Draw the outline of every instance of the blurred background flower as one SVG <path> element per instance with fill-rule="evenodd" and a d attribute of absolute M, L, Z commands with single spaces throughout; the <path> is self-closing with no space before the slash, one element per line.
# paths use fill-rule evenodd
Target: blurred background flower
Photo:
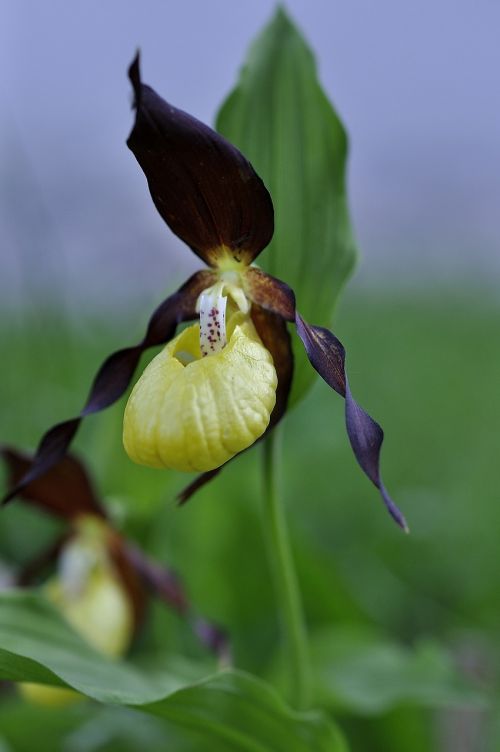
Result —
<path fill-rule="evenodd" d="M 6 585 L 22 587 L 41 586 L 41 591 L 78 633 L 100 653 L 113 657 L 123 656 L 144 627 L 148 600 L 156 598 L 184 620 L 188 629 L 199 638 L 202 645 L 223 660 L 230 660 L 229 645 L 223 632 L 197 615 L 190 605 L 178 575 L 167 567 L 149 559 L 133 541 L 123 538 L 110 515 L 105 501 L 100 499 L 82 461 L 73 455 L 68 455 L 39 478 L 27 484 L 17 497 L 17 502 L 37 508 L 40 522 L 52 517 L 59 521 L 61 529 L 56 537 L 40 548 L 36 548 L 31 558 L 17 564 L 10 572 L 10 581 Z M 15 486 L 31 467 L 33 458 L 12 447 L 0 445 L 0 457 L 10 484 Z"/>

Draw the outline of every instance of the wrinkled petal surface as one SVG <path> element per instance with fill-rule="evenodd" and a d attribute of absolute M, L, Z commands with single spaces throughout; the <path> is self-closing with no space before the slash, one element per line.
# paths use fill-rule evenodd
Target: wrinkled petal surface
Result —
<path fill-rule="evenodd" d="M 218 467 L 255 442 L 266 431 L 276 400 L 277 378 L 271 355 L 262 343 L 251 320 L 243 314 L 237 313 L 231 317 L 228 327 L 228 344 L 220 353 L 202 358 L 199 345 L 199 324 L 188 327 L 179 335 L 151 362 L 134 388 L 125 411 L 124 422 L 124 446 L 132 460 L 153 467 L 166 467 L 184 471 L 209 471 Z"/>

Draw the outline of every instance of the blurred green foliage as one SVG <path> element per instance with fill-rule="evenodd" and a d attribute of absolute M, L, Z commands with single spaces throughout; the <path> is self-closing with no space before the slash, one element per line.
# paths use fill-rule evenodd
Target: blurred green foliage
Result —
<path fill-rule="evenodd" d="M 497 636 L 500 613 L 496 576 L 500 564 L 497 473 L 493 453 L 499 422 L 500 353 L 495 345 L 500 319 L 499 306 L 475 294 L 458 290 L 396 297 L 350 295 L 340 310 L 337 332 L 347 346 L 351 382 L 360 400 L 384 425 L 383 469 L 389 488 L 407 516 L 413 533 L 405 537 L 389 519 L 375 492 L 356 467 L 345 435 L 341 400 L 320 382 L 285 422 L 285 495 L 315 657 L 321 670 L 317 694 L 346 729 L 354 750 L 420 749 L 447 750 L 461 724 L 484 740 L 484 749 L 494 751 L 499 724 L 466 683 L 494 693 L 500 669 Z M 157 557 L 180 571 L 197 610 L 230 629 L 237 667 L 279 683 L 279 632 L 260 524 L 260 447 L 256 447 L 227 467 L 221 475 L 180 510 L 173 499 L 189 478 L 130 464 L 121 447 L 122 403 L 85 423 L 75 445 L 86 458 L 119 526 Z M 1 406 L 2 440 L 31 450 L 46 427 L 78 410 L 98 362 L 112 349 L 133 340 L 144 322 L 119 320 L 113 325 L 85 317 L 70 325 L 71 317 L 23 313 L 0 322 L 0 341 L 4 359 Z M 55 532 L 51 522 L 16 502 L 1 513 L 0 558 L 10 566 L 30 558 Z M 201 656 L 177 618 L 157 604 L 135 650 L 138 655 L 180 651 L 199 661 Z M 66 723 L 24 706 L 8 694 L 0 712 L 33 718 L 33 727 L 69 735 Z M 100 707 L 72 712 L 75 726 L 104 711 Z M 453 673 L 453 665 L 463 668 L 463 683 Z M 109 749 L 103 741 L 84 749 Z M 5 740 L 16 738 L 11 721 Z M 25 749 L 21 740 L 12 749 Z"/>

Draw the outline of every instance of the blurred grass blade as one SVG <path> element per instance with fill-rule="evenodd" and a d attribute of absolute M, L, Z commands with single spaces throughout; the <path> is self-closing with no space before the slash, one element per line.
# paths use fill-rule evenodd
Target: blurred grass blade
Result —
<path fill-rule="evenodd" d="M 296 292 L 298 305 L 306 319 L 318 325 L 330 325 L 338 295 L 351 272 L 356 258 L 356 248 L 350 221 L 345 186 L 347 139 L 343 126 L 319 84 L 313 55 L 299 32 L 281 7 L 251 47 L 238 83 L 221 108 L 217 120 L 217 129 L 247 156 L 271 193 L 275 209 L 275 235 L 269 247 L 263 253 L 258 262 L 267 271 L 289 284 Z M 302 395 L 314 378 L 302 352 L 296 347 L 297 365 L 291 399 Z"/>
<path fill-rule="evenodd" d="M 61 618 L 52 606 L 39 595 L 25 591 L 0 593 L 0 678 L 22 681 L 32 681 L 60 686 L 69 686 L 92 698 L 104 703 L 133 706 L 137 709 L 165 719 L 175 727 L 196 734 L 196 750 L 200 752 L 222 751 L 275 752 L 345 752 L 346 746 L 334 726 L 316 713 L 298 714 L 289 710 L 276 693 L 262 681 L 248 674 L 228 670 L 188 684 L 180 674 L 162 668 L 143 670 L 134 665 L 107 659 L 87 645 Z"/>

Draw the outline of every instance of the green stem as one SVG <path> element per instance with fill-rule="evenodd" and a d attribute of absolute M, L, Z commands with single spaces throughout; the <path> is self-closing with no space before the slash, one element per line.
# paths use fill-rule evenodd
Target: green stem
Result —
<path fill-rule="evenodd" d="M 306 709 L 309 703 L 310 685 L 308 646 L 301 597 L 293 561 L 288 531 L 279 486 L 279 472 L 281 456 L 280 426 L 278 426 L 264 439 L 263 452 L 264 496 L 264 522 L 267 534 L 269 559 L 274 575 L 275 589 L 286 646 L 285 658 L 289 673 L 290 697 L 294 706 L 298 709 Z"/>

